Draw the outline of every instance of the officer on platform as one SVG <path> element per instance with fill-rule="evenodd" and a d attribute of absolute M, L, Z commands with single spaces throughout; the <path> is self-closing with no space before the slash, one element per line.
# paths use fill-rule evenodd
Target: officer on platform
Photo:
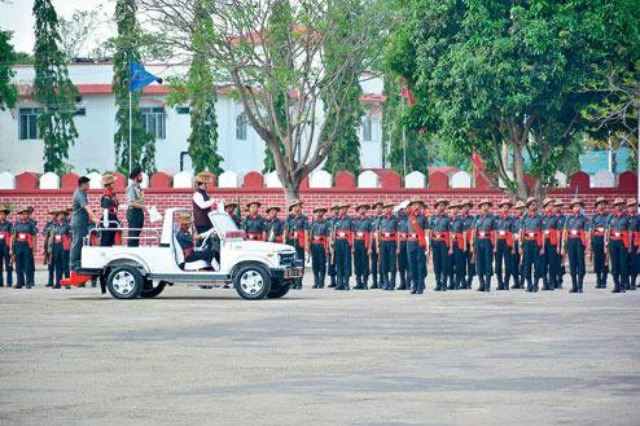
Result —
<path fill-rule="evenodd" d="M 473 278 L 475 275 L 476 269 L 476 265 L 474 260 L 473 247 L 472 243 L 475 224 L 475 216 L 469 213 L 473 207 L 473 203 L 468 200 L 463 200 L 460 204 L 462 211 L 462 216 L 467 244 L 465 255 L 466 263 L 466 272 L 467 274 L 463 288 L 466 289 L 471 289 Z"/>
<path fill-rule="evenodd" d="M 310 226 L 309 233 L 309 246 L 307 250 L 311 257 L 312 263 L 312 269 L 314 277 L 313 289 L 320 289 L 324 288 L 327 263 L 327 257 L 328 243 L 331 231 L 329 222 L 323 217 L 327 210 L 326 208 L 316 208 L 313 212 L 315 217 Z"/>
<path fill-rule="evenodd" d="M 280 207 L 274 206 L 269 206 L 266 210 L 267 215 L 268 215 L 264 222 L 264 233 L 263 240 L 270 242 L 283 243 L 284 223 L 281 219 L 277 217 L 278 213 L 281 211 Z"/>
<path fill-rule="evenodd" d="M 252 201 L 247 204 L 248 213 L 243 222 L 242 227 L 246 234 L 247 240 L 262 241 L 264 236 L 264 219 L 258 212 L 259 208 L 261 207 L 261 203 L 257 201 Z"/>
<path fill-rule="evenodd" d="M 449 266 L 448 267 L 450 240 L 451 222 L 450 218 L 445 211 L 450 201 L 442 199 L 438 199 L 434 205 L 436 212 L 431 216 L 429 226 L 429 238 L 431 246 L 430 248 L 433 258 L 433 266 L 436 283 L 434 291 L 446 291 L 446 283 Z"/>
<path fill-rule="evenodd" d="M 372 289 L 379 289 L 378 278 L 380 270 L 379 251 L 378 243 L 372 233 L 371 244 L 370 267 L 370 272 L 372 276 Z M 379 220 L 382 215 L 384 202 L 378 201 L 371 205 L 374 212 L 371 217 L 372 223 L 372 232 L 374 233 L 378 231 Z"/>
<path fill-rule="evenodd" d="M 89 206 L 87 195 L 90 180 L 87 177 L 83 176 L 78 179 L 78 189 L 74 192 L 72 202 L 72 217 L 71 221 L 72 241 L 70 253 L 70 267 L 72 272 L 71 280 L 75 283 L 80 284 L 89 278 L 80 276 L 75 272 L 81 267 L 81 252 L 84 238 L 89 232 L 89 222 L 99 223 L 99 218 L 94 213 Z"/>
<path fill-rule="evenodd" d="M 285 224 L 284 240 L 285 240 L 287 244 L 295 248 L 298 260 L 305 261 L 306 242 L 308 239 L 308 232 L 309 226 L 307 216 L 302 213 L 302 209 L 303 201 L 294 198 L 289 204 L 288 209 L 290 213 L 286 219 Z M 302 278 L 299 278 L 291 288 L 294 289 L 302 289 Z"/>
<path fill-rule="evenodd" d="M 381 273 L 380 274 L 380 285 L 383 290 L 391 291 L 395 289 L 396 258 L 397 246 L 397 233 L 398 225 L 396 217 L 393 214 L 394 203 L 390 201 L 384 202 L 384 214 L 379 218 L 378 230 L 376 233 L 376 238 L 380 252 Z"/>
<path fill-rule="evenodd" d="M 609 220 L 609 224 L 605 240 L 605 246 L 608 245 L 611 265 L 611 272 L 614 282 L 614 288 L 613 293 L 625 292 L 627 287 L 628 275 L 628 260 L 631 249 L 630 220 L 623 210 L 625 202 L 622 198 L 616 198 L 613 203 L 615 210 Z"/>
<path fill-rule="evenodd" d="M 581 213 L 584 203 L 579 200 L 573 200 L 570 204 L 573 213 L 565 218 L 562 242 L 563 240 L 562 257 L 568 256 L 570 273 L 572 285 L 571 293 L 582 293 L 584 277 L 586 272 L 585 263 L 585 254 L 587 247 L 589 226 L 588 219 Z"/>
<path fill-rule="evenodd" d="M 210 197 L 207 191 L 207 186 L 212 180 L 211 176 L 205 173 L 200 173 L 196 175 L 195 179 L 197 187 L 192 196 L 193 217 L 197 233 L 200 234 L 207 232 L 213 227 L 209 218 L 209 214 L 214 206 L 215 205 L 213 201 Z"/>
<path fill-rule="evenodd" d="M 105 174 L 102 178 L 104 193 L 101 198 L 101 208 L 103 209 L 103 213 L 100 227 L 105 228 L 117 228 L 120 226 L 118 218 L 118 214 L 119 202 L 115 193 L 113 186 L 117 180 L 115 175 L 110 174 Z M 100 246 L 112 247 L 115 244 L 121 244 L 121 236 L 119 231 L 106 231 L 102 230 L 100 237 Z"/>
<path fill-rule="evenodd" d="M 140 244 L 140 237 L 141 231 L 144 225 L 144 194 L 142 190 L 141 185 L 143 179 L 142 170 L 138 165 L 131 170 L 129 177 L 131 181 L 126 191 L 126 200 L 128 208 L 127 213 L 128 229 L 129 227 L 127 245 L 130 247 L 138 247 Z"/>
<path fill-rule="evenodd" d="M 6 284 L 8 288 L 12 287 L 13 281 L 13 271 L 12 260 L 13 250 L 12 246 L 13 230 L 13 225 L 7 218 L 11 211 L 10 207 L 3 204 L 0 208 L 0 287 L 4 287 L 4 269 L 6 269 Z"/>
<path fill-rule="evenodd" d="M 464 288 L 466 279 L 466 254 L 467 243 L 464 218 L 459 213 L 460 203 L 453 201 L 449 206 L 451 213 L 451 238 L 449 268 L 449 290 L 460 290 Z"/>
<path fill-rule="evenodd" d="M 427 239 L 429 222 L 423 211 L 425 204 L 419 197 L 413 197 L 410 201 L 407 211 L 408 215 L 408 223 L 407 250 L 411 287 L 411 294 L 423 294 L 425 287 L 425 281 L 427 273 Z"/>
<path fill-rule="evenodd" d="M 497 205 L 500 209 L 500 214 L 496 215 L 494 223 L 495 231 L 494 251 L 495 257 L 495 272 L 497 276 L 498 284 L 497 290 L 509 290 L 509 282 L 513 272 L 512 260 L 513 254 L 513 234 L 512 234 L 514 218 L 509 215 L 509 211 L 513 204 L 510 200 L 504 199 Z"/>
<path fill-rule="evenodd" d="M 331 235 L 331 239 L 333 250 L 333 260 L 335 264 L 337 280 L 337 285 L 335 290 L 350 290 L 349 281 L 352 271 L 353 225 L 353 221 L 347 214 L 350 204 L 342 202 L 339 207 L 338 215 L 334 220 Z"/>
<path fill-rule="evenodd" d="M 514 242 L 511 260 L 511 269 L 514 282 L 512 289 L 523 289 L 523 283 L 522 264 L 520 256 L 521 241 L 520 241 L 522 225 L 524 217 L 527 213 L 525 209 L 525 204 L 521 200 L 517 201 L 515 206 L 516 214 L 513 220 L 511 230 Z"/>
<path fill-rule="evenodd" d="M 371 251 L 371 242 L 373 230 L 373 222 L 371 217 L 367 216 L 367 212 L 370 208 L 369 204 L 363 203 L 356 206 L 357 216 L 353 218 L 353 251 L 354 267 L 356 278 L 356 285 L 353 290 L 368 290 L 369 265 L 369 258 Z"/>
<path fill-rule="evenodd" d="M 522 272 L 527 283 L 526 292 L 537 292 L 539 288 L 539 280 L 542 276 L 542 267 L 540 264 L 540 257 L 544 255 L 544 248 L 542 234 L 542 218 L 538 213 L 538 209 L 537 200 L 532 197 L 528 197 L 525 207 L 529 210 L 522 220 L 522 226 L 520 239 L 521 245 L 521 260 L 523 265 Z M 535 267 L 535 280 L 531 275 Z"/>
<path fill-rule="evenodd" d="M 629 257 L 628 265 L 629 271 L 629 277 L 627 290 L 636 290 L 636 282 L 638 274 L 640 274 L 640 216 L 637 212 L 638 207 L 638 203 L 636 199 L 631 198 L 627 200 L 627 212 L 630 222 L 630 232 L 632 239 L 631 251 Z"/>
<path fill-rule="evenodd" d="M 491 278 L 493 274 L 492 266 L 493 254 L 493 244 L 495 225 L 495 217 L 488 211 L 494 204 L 490 201 L 484 198 L 478 205 L 481 210 L 480 214 L 476 218 L 474 229 L 473 241 L 477 267 L 477 273 L 480 283 L 478 291 L 485 292 L 490 292 Z"/>
<path fill-rule="evenodd" d="M 558 245 L 560 239 L 558 233 L 558 218 L 554 213 L 554 200 L 550 198 L 543 199 L 544 214 L 542 217 L 542 228 L 543 234 L 544 254 L 540 261 L 542 269 L 543 286 L 543 290 L 554 290 L 556 286 L 556 281 L 558 274 L 559 263 L 558 254 Z"/>
<path fill-rule="evenodd" d="M 607 200 L 599 196 L 595 202 L 596 211 L 593 215 L 590 222 L 591 238 L 591 245 L 594 267 L 594 271 L 596 275 L 596 288 L 606 288 L 609 270 L 607 262 L 607 257 L 605 243 L 605 236 L 610 214 L 606 212 Z"/>

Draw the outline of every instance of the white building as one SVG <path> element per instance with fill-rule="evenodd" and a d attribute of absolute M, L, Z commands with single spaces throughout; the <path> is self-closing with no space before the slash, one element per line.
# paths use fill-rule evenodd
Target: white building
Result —
<path fill-rule="evenodd" d="M 110 63 L 69 64 L 70 77 L 80 94 L 75 120 L 79 136 L 69 153 L 69 162 L 77 173 L 86 173 L 87 169 L 96 169 L 100 171 L 113 170 L 115 161 L 113 138 L 116 128 L 115 116 L 116 110 L 112 85 L 113 69 Z M 0 172 L 43 171 L 43 144 L 38 134 L 36 123 L 38 105 L 31 99 L 34 71 L 31 66 L 16 66 L 14 79 L 19 88 L 20 98 L 16 108 L 0 112 Z M 154 83 L 144 89 L 141 104 L 147 130 L 156 136 L 156 169 L 171 173 L 191 169 L 191 162 L 187 152 L 187 140 L 190 130 L 189 106 L 171 107 L 166 105 L 167 86 Z M 265 144 L 247 123 L 241 104 L 230 97 L 228 89 L 218 88 L 217 114 L 219 138 L 218 149 L 224 160 L 222 166 L 223 170 L 232 170 L 241 175 L 253 170 L 262 170 Z M 366 111 L 360 131 L 361 145 L 361 165 L 366 168 L 382 168 L 383 158 L 381 125 L 382 79 L 364 76 L 361 83 L 364 93 L 361 99 Z M 147 65 L 147 71 L 165 79 L 172 75 L 184 75 L 188 69 L 186 65 Z"/>

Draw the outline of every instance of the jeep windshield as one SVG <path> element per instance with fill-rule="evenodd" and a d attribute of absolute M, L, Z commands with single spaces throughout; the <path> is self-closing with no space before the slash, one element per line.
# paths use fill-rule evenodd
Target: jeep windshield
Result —
<path fill-rule="evenodd" d="M 239 230 L 232 218 L 226 213 L 211 212 L 209 214 L 209 218 L 218 235 L 226 239 L 243 239 L 243 232 Z"/>

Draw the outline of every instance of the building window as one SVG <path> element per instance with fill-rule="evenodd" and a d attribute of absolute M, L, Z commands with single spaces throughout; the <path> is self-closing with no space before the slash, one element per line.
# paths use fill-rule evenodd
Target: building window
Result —
<path fill-rule="evenodd" d="M 39 139 L 39 132 L 37 124 L 37 120 L 39 112 L 38 108 L 19 108 L 19 140 L 34 140 Z"/>
<path fill-rule="evenodd" d="M 241 113 L 237 116 L 236 121 L 236 139 L 239 140 L 246 140 L 247 138 L 247 118 L 245 113 Z"/>
<path fill-rule="evenodd" d="M 363 141 L 366 142 L 371 142 L 372 140 L 372 121 L 370 118 L 366 118 L 368 119 L 363 120 L 362 125 L 363 137 Z"/>
<path fill-rule="evenodd" d="M 154 139 L 166 139 L 166 118 L 165 109 L 162 107 L 148 107 L 146 108 L 141 108 L 144 128 L 146 132 L 154 137 Z"/>
<path fill-rule="evenodd" d="M 190 107 L 176 107 L 176 113 L 179 115 L 183 115 L 190 114 Z"/>

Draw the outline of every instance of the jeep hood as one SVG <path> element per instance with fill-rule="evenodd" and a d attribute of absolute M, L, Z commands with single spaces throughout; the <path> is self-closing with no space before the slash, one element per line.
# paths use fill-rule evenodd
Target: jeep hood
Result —
<path fill-rule="evenodd" d="M 230 248 L 237 250 L 268 252 L 291 253 L 295 253 L 295 249 L 290 246 L 284 244 L 278 243 L 255 241 L 250 241 L 247 240 L 243 241 L 236 241 L 230 243 Z"/>

